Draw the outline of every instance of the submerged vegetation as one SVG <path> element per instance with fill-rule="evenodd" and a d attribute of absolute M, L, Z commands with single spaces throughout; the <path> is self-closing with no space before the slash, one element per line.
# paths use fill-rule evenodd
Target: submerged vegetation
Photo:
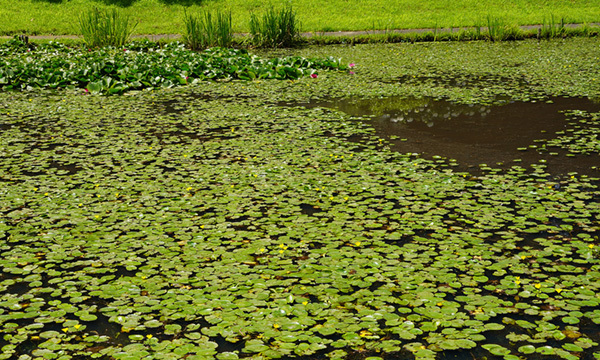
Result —
<path fill-rule="evenodd" d="M 93 96 L 69 89 L 0 92 L 0 336 L 1 359 L 239 359 L 492 359 L 600 359 L 600 221 L 600 175 L 592 168 L 588 176 L 570 171 L 551 175 L 544 163 L 496 170 L 487 165 L 481 174 L 451 171 L 442 153 L 430 161 L 416 153 L 394 153 L 373 131 L 369 121 L 331 108 L 303 106 L 316 99 L 405 97 L 403 114 L 417 114 L 431 98 L 478 108 L 516 101 L 541 103 L 557 96 L 600 98 L 600 70 L 597 57 L 599 39 L 570 39 L 550 42 L 397 44 L 319 47 L 295 50 L 295 59 L 320 59 L 326 53 L 350 64 L 348 71 L 323 71 L 317 76 L 277 81 L 228 79 L 116 96 Z M 541 133 L 536 146 L 555 152 L 567 165 L 570 158 L 598 158 L 599 112 L 569 109 L 562 132 Z M 374 112 L 384 114 L 393 104 L 375 101 Z M 112 49 L 121 56 L 142 56 Z"/>

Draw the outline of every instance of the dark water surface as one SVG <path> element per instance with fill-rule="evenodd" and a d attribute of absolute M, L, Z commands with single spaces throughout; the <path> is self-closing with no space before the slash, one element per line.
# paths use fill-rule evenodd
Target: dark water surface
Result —
<path fill-rule="evenodd" d="M 600 112 L 600 104 L 585 98 L 554 98 L 547 102 L 507 102 L 502 105 L 466 105 L 452 103 L 444 100 L 391 98 L 364 100 L 347 99 L 303 104 L 308 107 L 320 106 L 337 109 L 353 116 L 371 118 L 365 121 L 374 127 L 378 136 L 389 140 L 390 148 L 401 153 L 418 153 L 427 158 L 440 156 L 449 159 L 455 159 L 455 170 L 460 171 L 478 172 L 481 164 L 494 168 L 505 168 L 515 165 L 524 167 L 541 162 L 547 166 L 546 172 L 556 175 L 572 172 L 591 175 L 600 175 L 596 167 L 600 167 L 600 156 L 596 154 L 590 155 L 566 156 L 566 151 L 556 148 L 549 148 L 543 152 L 535 149 L 536 141 L 555 138 L 557 131 L 563 131 L 570 127 L 564 110 L 582 110 L 590 112 Z"/>

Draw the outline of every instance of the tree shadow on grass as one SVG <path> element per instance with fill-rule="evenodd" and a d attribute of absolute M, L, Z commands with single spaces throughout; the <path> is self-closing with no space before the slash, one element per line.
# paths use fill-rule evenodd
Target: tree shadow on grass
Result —
<path fill-rule="evenodd" d="M 179 5 L 184 6 L 201 5 L 201 3 L 205 0 L 158 0 L 161 2 L 167 5 Z"/>
<path fill-rule="evenodd" d="M 66 1 L 64 0 L 34 0 L 34 2 L 42 2 L 54 4 L 60 4 Z"/>
<path fill-rule="evenodd" d="M 186 6 L 199 5 L 205 0 L 158 0 L 167 5 L 179 5 Z M 94 1 L 103 3 L 107 5 L 113 5 L 121 7 L 128 7 L 134 4 L 138 0 L 94 0 Z M 32 0 L 38 2 L 43 2 L 56 4 L 60 4 L 71 0 Z"/>
<path fill-rule="evenodd" d="M 134 4 L 137 0 L 99 0 L 103 3 L 107 5 L 112 5 L 120 7 L 129 7 Z"/>

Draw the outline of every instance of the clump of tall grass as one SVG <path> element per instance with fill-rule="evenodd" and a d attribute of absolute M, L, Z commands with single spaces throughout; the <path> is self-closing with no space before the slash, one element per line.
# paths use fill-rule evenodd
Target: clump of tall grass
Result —
<path fill-rule="evenodd" d="M 214 14 L 210 11 L 206 10 L 198 15 L 188 15 L 187 12 L 184 14 L 185 30 L 183 37 L 184 42 L 191 50 L 199 50 L 217 46 L 226 48 L 231 46 L 233 39 L 232 22 L 231 11 L 226 13 L 219 10 Z"/>
<path fill-rule="evenodd" d="M 559 23 L 555 21 L 554 15 L 552 14 L 548 23 L 544 17 L 541 28 L 539 29 L 538 36 L 539 38 L 548 39 L 565 36 L 566 32 L 564 17 L 563 19 L 562 17 Z"/>
<path fill-rule="evenodd" d="M 250 24 L 251 41 L 254 46 L 261 47 L 269 47 L 273 48 L 284 47 L 291 47 L 297 44 L 300 40 L 300 26 L 297 20 L 295 11 L 290 6 L 277 11 L 272 7 L 260 18 L 253 13 L 251 17 Z"/>
<path fill-rule="evenodd" d="M 127 43 L 134 30 L 138 23 L 131 21 L 129 16 L 121 14 L 117 9 L 107 10 L 103 10 L 96 8 L 92 9 L 79 15 L 79 29 L 87 46 L 94 47 L 98 47 L 111 46 L 120 47 Z"/>
<path fill-rule="evenodd" d="M 487 18 L 487 39 L 491 41 L 521 40 L 525 38 L 524 32 L 517 26 L 513 24 L 509 25 L 506 24 L 499 18 L 488 15 Z"/>

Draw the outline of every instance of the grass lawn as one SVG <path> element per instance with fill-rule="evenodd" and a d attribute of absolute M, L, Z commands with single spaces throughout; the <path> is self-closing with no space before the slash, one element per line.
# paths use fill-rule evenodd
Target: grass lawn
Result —
<path fill-rule="evenodd" d="M 114 96 L 89 95 L 83 89 L 0 91 L 0 359 L 185 359 L 189 360 L 268 359 L 520 359 L 576 359 L 584 355 L 600 358 L 600 187 L 599 170 L 600 74 L 597 37 L 546 41 L 419 43 L 316 47 L 258 53 L 262 58 L 294 54 L 317 59 L 332 54 L 353 70 L 322 70 L 295 80 L 202 81 L 186 86 Z M 554 97 L 586 98 L 593 110 L 569 109 L 556 130 L 543 132 L 545 123 L 503 169 L 493 161 L 472 173 L 455 171 L 442 151 L 434 157 L 392 150 L 391 139 L 374 132 L 373 122 L 403 123 L 423 133 L 442 124 L 451 125 L 462 114 L 438 113 L 434 123 L 384 116 L 396 109 L 429 114 L 439 99 L 485 115 L 490 104 L 544 105 Z M 371 117 L 360 118 L 317 102 L 334 98 L 366 100 Z M 569 165 L 588 160 L 595 166 L 576 173 Z M 530 166 L 518 160 L 531 152 L 542 160 Z M 399 134 L 408 146 L 421 144 L 423 138 Z M 554 157 L 568 169 L 557 173 L 549 164 Z M 531 114 L 515 113 L 520 125 L 528 125 Z"/>
<path fill-rule="evenodd" d="M 296 0 L 291 3 L 297 12 L 303 31 L 315 32 L 326 31 L 448 27 L 484 26 L 488 15 L 503 19 L 506 23 L 515 25 L 540 24 L 554 15 L 557 20 L 564 18 L 566 22 L 579 23 L 600 21 L 600 0 L 554 1 L 535 2 L 523 0 L 493 1 L 462 0 L 458 1 L 410 1 L 406 0 L 386 1 L 371 0 L 355 2 L 336 0 L 324 2 L 311 0 Z M 0 18 L 4 19 L 0 24 L 0 34 L 26 33 L 33 34 L 77 34 L 77 20 L 80 13 L 94 6 L 101 7 L 111 6 L 118 7 L 140 21 L 135 33 L 143 34 L 179 33 L 183 31 L 183 11 L 187 8 L 190 13 L 203 8 L 214 9 L 231 9 L 233 16 L 233 24 L 235 32 L 248 32 L 250 13 L 263 13 L 270 3 L 252 0 L 222 0 L 208 1 L 197 6 L 195 1 L 128 0 L 116 1 L 72 0 L 57 1 L 33 0 L 0 0 Z M 273 2 L 273 6 L 282 6 L 284 2 Z"/>

